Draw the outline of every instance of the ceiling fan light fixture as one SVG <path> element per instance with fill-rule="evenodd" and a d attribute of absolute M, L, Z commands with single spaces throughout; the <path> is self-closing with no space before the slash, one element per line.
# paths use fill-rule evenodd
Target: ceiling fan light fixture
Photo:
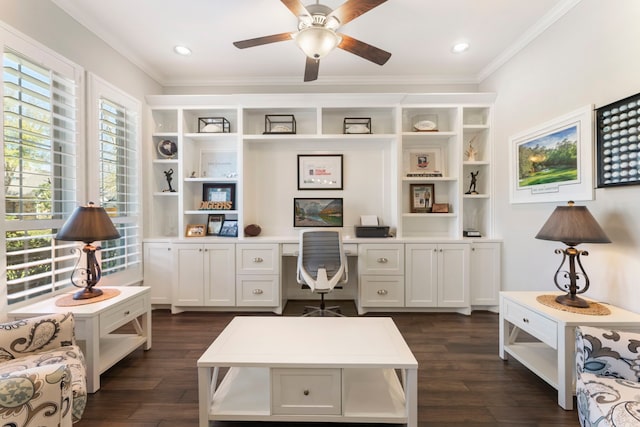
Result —
<path fill-rule="evenodd" d="M 341 39 L 334 31 L 323 27 L 312 26 L 301 30 L 295 37 L 295 41 L 299 48 L 310 58 L 318 60 L 324 57 L 336 47 L 340 43 Z"/>

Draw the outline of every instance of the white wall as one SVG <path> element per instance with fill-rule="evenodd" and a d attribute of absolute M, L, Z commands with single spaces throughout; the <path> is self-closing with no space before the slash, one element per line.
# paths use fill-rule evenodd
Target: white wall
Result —
<path fill-rule="evenodd" d="M 496 205 L 498 233 L 504 238 L 503 265 L 503 290 L 554 290 L 553 277 L 561 257 L 553 253 L 554 249 L 564 247 L 561 243 L 538 240 L 534 237 L 555 207 L 559 203 L 509 204 L 509 137 L 517 133 L 589 104 L 599 107 L 640 92 L 640 0 L 582 0 L 577 6 L 480 85 L 480 91 L 497 92 L 495 115 L 495 164 L 502 166 L 496 169 Z M 586 205 L 614 243 L 606 245 L 579 245 L 590 253 L 581 260 L 591 279 L 591 286 L 586 296 L 621 306 L 640 313 L 640 186 L 595 189 L 595 201 L 580 203 Z"/>
<path fill-rule="evenodd" d="M 49 0 L 1 0 L 0 11 L 0 20 L 81 66 L 88 72 L 92 72 L 136 98 L 144 104 L 144 96 L 148 94 L 156 94 L 161 93 L 162 87 L 137 67 L 68 15 Z"/>

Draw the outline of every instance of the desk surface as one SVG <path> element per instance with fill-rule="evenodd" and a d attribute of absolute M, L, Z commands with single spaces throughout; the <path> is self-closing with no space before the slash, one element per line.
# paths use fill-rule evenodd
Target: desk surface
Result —
<path fill-rule="evenodd" d="M 326 367 L 417 368 L 417 361 L 391 318 L 326 318 L 298 317 L 269 317 L 239 316 L 234 318 L 198 361 L 198 367 L 226 366 L 311 367 L 316 368 Z"/>

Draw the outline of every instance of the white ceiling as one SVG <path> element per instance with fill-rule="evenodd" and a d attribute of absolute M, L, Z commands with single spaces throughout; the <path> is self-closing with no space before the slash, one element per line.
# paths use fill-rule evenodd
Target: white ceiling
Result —
<path fill-rule="evenodd" d="M 278 0 L 52 0 L 56 4 L 163 85 L 197 85 L 302 84 L 305 57 L 292 40 L 240 50 L 231 45 L 235 41 L 296 30 L 297 18 Z M 581 0 L 390 0 L 341 27 L 340 32 L 392 53 L 390 60 L 382 67 L 337 48 L 321 61 L 318 80 L 309 84 L 355 83 L 380 84 L 399 82 L 414 84 L 453 83 L 478 83 L 579 2 Z M 451 46 L 462 39 L 472 44 L 467 53 L 451 54 Z M 173 53 L 173 47 L 179 43 L 192 49 L 192 55 L 185 57 Z M 333 9 L 342 4 L 344 0 L 325 0 L 321 2 Z M 314 1 L 302 1 L 306 5 Z"/>

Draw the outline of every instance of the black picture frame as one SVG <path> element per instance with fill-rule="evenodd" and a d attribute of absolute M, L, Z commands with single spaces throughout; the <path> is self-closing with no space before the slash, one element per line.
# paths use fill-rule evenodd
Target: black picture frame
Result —
<path fill-rule="evenodd" d="M 410 213 L 428 213 L 432 212 L 433 205 L 435 201 L 435 184 L 423 183 L 425 184 L 410 184 Z"/>
<path fill-rule="evenodd" d="M 343 218 L 344 214 L 343 203 L 343 198 L 293 198 L 293 227 L 343 227 Z"/>
<path fill-rule="evenodd" d="M 235 183 L 204 183 L 202 189 L 202 200 L 200 209 L 207 210 L 236 210 L 236 187 Z"/>
<path fill-rule="evenodd" d="M 640 185 L 640 93 L 639 93 L 596 109 L 596 164 L 597 188 L 633 185 Z"/>
<path fill-rule="evenodd" d="M 222 225 L 225 219 L 225 214 L 209 214 L 207 222 L 206 235 L 211 236 L 218 235 L 222 227 Z"/>
<path fill-rule="evenodd" d="M 217 236 L 228 237 L 238 237 L 238 220 L 233 220 L 225 219 L 222 224 L 221 228 Z"/>

